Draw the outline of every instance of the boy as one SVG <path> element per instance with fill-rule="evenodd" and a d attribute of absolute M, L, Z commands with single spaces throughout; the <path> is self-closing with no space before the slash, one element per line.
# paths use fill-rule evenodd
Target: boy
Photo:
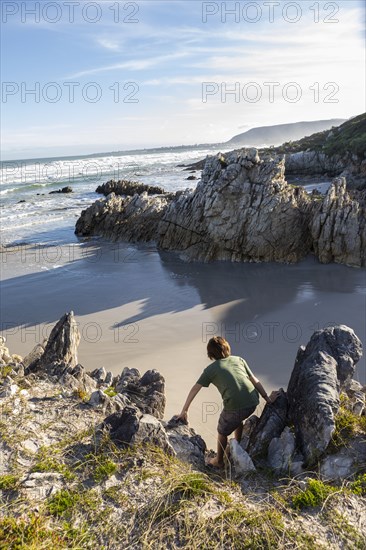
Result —
<path fill-rule="evenodd" d="M 218 428 L 217 457 L 209 461 L 209 465 L 220 468 L 224 465 L 223 458 L 227 443 L 227 437 L 234 431 L 235 439 L 240 443 L 243 427 L 242 421 L 250 416 L 255 410 L 259 402 L 259 393 L 267 403 L 271 403 L 277 398 L 277 392 L 273 392 L 270 398 L 260 382 L 252 373 L 244 359 L 231 355 L 231 349 L 229 344 L 223 337 L 215 336 L 208 341 L 207 348 L 207 355 L 213 362 L 205 369 L 195 385 L 191 388 L 183 408 L 178 417 L 187 423 L 189 406 L 202 387 L 207 387 L 212 383 L 217 387 L 223 399 L 224 406 L 219 419 Z"/>

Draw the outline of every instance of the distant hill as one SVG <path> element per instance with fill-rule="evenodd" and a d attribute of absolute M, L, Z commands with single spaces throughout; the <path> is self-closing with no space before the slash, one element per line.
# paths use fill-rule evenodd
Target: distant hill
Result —
<path fill-rule="evenodd" d="M 289 141 L 276 148 L 276 152 L 281 153 L 293 153 L 310 150 L 324 153 L 329 156 L 336 155 L 343 155 L 349 153 L 358 155 L 362 158 L 366 151 L 366 112 L 346 121 L 336 128 L 330 129 L 313 134 L 296 141 Z"/>
<path fill-rule="evenodd" d="M 289 141 L 299 140 L 305 136 L 330 129 L 334 126 L 338 126 L 346 121 L 346 119 L 329 119 L 331 120 L 307 121 L 270 126 L 256 127 L 235 136 L 224 145 L 243 146 L 252 146 L 257 147 L 265 145 L 268 146 L 277 146 Z"/>

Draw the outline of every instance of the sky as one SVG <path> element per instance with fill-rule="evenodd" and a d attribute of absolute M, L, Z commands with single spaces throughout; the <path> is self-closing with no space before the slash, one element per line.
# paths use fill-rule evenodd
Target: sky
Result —
<path fill-rule="evenodd" d="M 193 0 L 148 0 L 132 2 L 100 1 L 1 1 L 1 134 L 2 160 L 89 153 L 147 147 L 222 142 L 253 127 L 302 121 L 353 117 L 365 111 L 365 4 L 360 0 L 317 1 L 280 1 L 204 2 Z"/>

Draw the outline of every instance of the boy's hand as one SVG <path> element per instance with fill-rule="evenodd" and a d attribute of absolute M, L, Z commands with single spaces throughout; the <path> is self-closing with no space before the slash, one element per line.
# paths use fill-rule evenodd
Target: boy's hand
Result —
<path fill-rule="evenodd" d="M 178 420 L 182 420 L 185 424 L 188 424 L 188 412 L 186 411 L 182 411 L 180 414 L 175 417 L 177 421 Z"/>
<path fill-rule="evenodd" d="M 279 396 L 281 392 L 279 391 L 272 391 L 269 397 L 269 401 L 267 402 L 272 403 L 279 397 Z"/>

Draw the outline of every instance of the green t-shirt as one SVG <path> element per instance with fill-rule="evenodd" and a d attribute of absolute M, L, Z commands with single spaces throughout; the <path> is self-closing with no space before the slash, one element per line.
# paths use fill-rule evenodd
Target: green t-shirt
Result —
<path fill-rule="evenodd" d="M 224 406 L 224 410 L 236 410 L 242 408 L 247 408 L 258 405 L 259 401 L 259 394 L 248 377 L 253 375 L 245 360 L 237 356 L 229 356 L 229 357 L 215 361 L 205 368 L 197 383 L 207 388 L 212 383 L 217 387 L 223 399 Z"/>

